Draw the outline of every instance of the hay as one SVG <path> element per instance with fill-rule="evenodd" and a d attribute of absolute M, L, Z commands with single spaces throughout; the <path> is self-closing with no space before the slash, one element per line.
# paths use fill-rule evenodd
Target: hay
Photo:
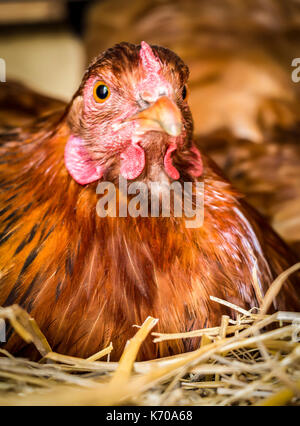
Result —
<path fill-rule="evenodd" d="M 109 361 L 109 355 L 113 348 L 112 344 L 87 359 L 68 356 L 52 352 L 49 344 L 35 322 L 23 309 L 16 305 L 0 309 L 0 318 L 8 319 L 18 334 L 27 342 L 32 342 L 41 353 L 42 359 L 37 363 L 26 359 L 14 357 L 5 350 L 0 350 L 0 405 L 113 405 L 124 404 L 147 405 L 284 405 L 300 405 L 300 313 L 286 312 L 277 312 L 271 315 L 266 314 L 268 308 L 279 291 L 285 279 L 300 267 L 299 263 L 277 278 L 264 298 L 261 298 L 261 307 L 247 311 L 226 301 L 211 297 L 212 301 L 230 306 L 237 314 L 236 319 L 223 316 L 219 327 L 208 328 L 180 334 L 164 334 L 153 332 L 154 342 L 202 336 L 199 350 L 166 358 L 142 362 L 135 362 L 138 351 L 144 340 L 159 320 L 149 317 L 140 327 L 136 334 L 127 344 L 119 363 Z"/>

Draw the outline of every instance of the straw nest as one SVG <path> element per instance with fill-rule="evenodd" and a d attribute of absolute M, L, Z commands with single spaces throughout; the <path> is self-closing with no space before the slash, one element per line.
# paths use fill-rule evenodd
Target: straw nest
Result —
<path fill-rule="evenodd" d="M 128 342 L 119 363 L 110 362 L 109 358 L 113 345 L 105 348 L 88 359 L 84 359 L 62 355 L 52 351 L 46 339 L 33 319 L 23 309 L 16 305 L 0 309 L 0 318 L 9 320 L 15 330 L 27 343 L 32 342 L 41 353 L 42 359 L 37 363 L 26 359 L 14 357 L 5 350 L 1 349 L 0 366 L 0 404 L 5 405 L 118 405 L 122 404 L 151 405 L 284 405 L 300 405 L 300 313 L 284 312 L 277 312 L 271 315 L 266 314 L 287 276 L 300 268 L 300 263 L 280 275 L 274 282 L 263 299 L 261 296 L 254 271 L 253 279 L 261 305 L 257 308 L 247 311 L 226 301 L 211 297 L 214 302 L 228 305 L 237 312 L 236 320 L 223 315 L 220 326 L 179 334 L 160 334 L 152 331 L 159 319 L 149 317 L 138 327 L 135 336 Z M 136 356 L 144 340 L 151 332 L 155 342 L 173 339 L 186 339 L 197 336 L 202 336 L 200 348 L 196 351 L 170 357 L 143 362 L 135 362 Z"/>

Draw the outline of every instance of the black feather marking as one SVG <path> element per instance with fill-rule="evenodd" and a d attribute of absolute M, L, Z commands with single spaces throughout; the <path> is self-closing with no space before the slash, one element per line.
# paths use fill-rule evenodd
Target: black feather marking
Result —
<path fill-rule="evenodd" d="M 36 233 L 38 228 L 38 224 L 34 225 L 29 234 L 24 239 L 17 248 L 14 255 L 16 255 L 28 244 L 32 241 Z"/>
<path fill-rule="evenodd" d="M 9 233 L 7 231 L 3 231 L 5 232 L 0 233 L 0 246 L 6 242 L 14 233 L 14 231 L 13 231 Z"/>
<path fill-rule="evenodd" d="M 51 328 L 50 327 L 58 320 L 55 318 L 53 319 L 48 323 L 46 327 L 44 327 L 44 330 L 47 331 Z"/>
<path fill-rule="evenodd" d="M 4 306 L 8 306 L 16 302 L 17 299 L 20 291 L 22 277 L 25 272 L 37 256 L 39 252 L 40 248 L 40 246 L 38 246 L 33 249 L 28 256 L 25 261 L 17 279 L 17 280 L 3 305 Z"/>
<path fill-rule="evenodd" d="M 38 229 L 39 225 L 37 224 L 35 224 L 31 230 L 28 237 L 28 243 L 30 243 L 33 239 Z"/>
<path fill-rule="evenodd" d="M 56 226 L 57 225 L 53 225 L 48 232 L 44 238 L 45 228 L 42 235 L 41 233 L 40 242 L 44 243 L 42 242 L 45 242 L 50 235 L 54 230 Z"/>
<path fill-rule="evenodd" d="M 30 253 L 25 261 L 21 271 L 19 275 L 19 279 L 22 276 L 27 269 L 37 256 L 39 252 L 40 248 L 39 246 L 37 247 L 35 247 Z"/>
<path fill-rule="evenodd" d="M 21 283 L 19 279 L 18 279 L 10 292 L 7 298 L 3 304 L 4 308 L 5 306 L 9 306 L 16 302 L 16 300 L 18 296 L 20 289 L 20 287 Z"/>
<path fill-rule="evenodd" d="M 20 306 L 24 308 L 25 308 L 25 304 L 28 297 L 31 293 L 36 283 L 39 276 L 39 273 L 37 273 L 29 285 L 27 289 L 23 295 L 19 303 Z"/>
<path fill-rule="evenodd" d="M 27 212 L 32 205 L 34 203 L 32 202 L 30 203 L 25 207 L 24 206 L 23 212 Z"/>
<path fill-rule="evenodd" d="M 32 313 L 31 312 L 33 308 L 34 300 L 32 297 L 29 301 L 28 305 L 26 309 L 28 313 Z"/>
<path fill-rule="evenodd" d="M 24 247 L 26 246 L 27 242 L 27 236 L 19 245 L 16 250 L 14 254 L 15 257 L 19 252 L 21 252 Z"/>
<path fill-rule="evenodd" d="M 72 276 L 74 267 L 74 265 L 72 257 L 69 254 L 66 259 L 65 264 L 66 273 L 70 276 Z"/>
<path fill-rule="evenodd" d="M 11 221 L 7 224 L 6 230 L 9 230 L 12 226 L 13 225 L 17 222 L 18 222 L 18 220 L 22 218 L 22 215 L 18 215 L 18 216 L 13 217 Z"/>
<path fill-rule="evenodd" d="M 1 245 L 7 241 L 14 233 L 16 231 L 12 231 L 10 230 L 11 224 L 12 224 L 19 218 L 13 218 L 13 220 L 7 224 L 4 230 L 0 235 L 0 245 Z"/>
<path fill-rule="evenodd" d="M 17 220 L 21 218 L 21 215 L 17 215 L 18 211 L 19 210 L 14 210 L 8 217 L 3 220 L 3 223 L 9 222 L 7 224 L 8 227 L 12 226 L 16 221 L 17 223 Z"/>
<path fill-rule="evenodd" d="M 56 287 L 56 301 L 58 300 L 61 293 L 62 285 L 62 281 L 59 281 L 59 282 Z"/>
<path fill-rule="evenodd" d="M 49 214 L 49 210 L 47 210 L 43 216 L 42 219 L 42 221 L 47 218 L 47 217 Z"/>
<path fill-rule="evenodd" d="M 11 207 L 11 205 L 8 206 L 4 208 L 5 209 L 0 210 L 0 216 L 1 216 L 7 212 Z"/>
<path fill-rule="evenodd" d="M 9 198 L 6 200 L 4 201 L 7 203 L 11 201 L 16 198 L 18 194 L 15 194 L 13 195 Z"/>

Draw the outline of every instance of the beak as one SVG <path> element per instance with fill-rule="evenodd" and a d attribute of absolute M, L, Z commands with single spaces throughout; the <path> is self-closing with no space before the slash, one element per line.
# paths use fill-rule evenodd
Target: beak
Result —
<path fill-rule="evenodd" d="M 175 103 L 166 96 L 162 96 L 152 105 L 148 108 L 134 115 L 130 120 L 138 120 L 140 129 L 144 133 L 151 130 L 162 131 L 162 130 L 171 136 L 179 136 L 181 132 L 182 128 L 182 120 L 181 113 L 179 109 Z"/>

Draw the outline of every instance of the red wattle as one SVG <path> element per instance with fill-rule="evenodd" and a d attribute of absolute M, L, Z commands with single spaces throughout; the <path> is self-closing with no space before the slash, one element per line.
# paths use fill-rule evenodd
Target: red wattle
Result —
<path fill-rule="evenodd" d="M 122 176 L 126 179 L 134 179 L 138 177 L 142 172 L 145 166 L 145 154 L 143 149 L 139 145 L 135 144 L 130 144 L 120 155 L 121 160 L 120 171 Z"/>
<path fill-rule="evenodd" d="M 67 143 L 65 147 L 65 151 L 64 155 L 66 168 L 77 183 L 83 185 L 99 180 L 103 175 L 105 169 L 101 166 L 96 166 L 89 156 L 87 151 L 81 138 L 70 136 Z"/>
<path fill-rule="evenodd" d="M 168 175 L 172 178 L 172 179 L 177 180 L 180 178 L 180 174 L 177 169 L 173 166 L 171 154 L 177 149 L 177 146 L 175 145 L 170 145 L 167 150 L 164 159 L 164 166 Z"/>

